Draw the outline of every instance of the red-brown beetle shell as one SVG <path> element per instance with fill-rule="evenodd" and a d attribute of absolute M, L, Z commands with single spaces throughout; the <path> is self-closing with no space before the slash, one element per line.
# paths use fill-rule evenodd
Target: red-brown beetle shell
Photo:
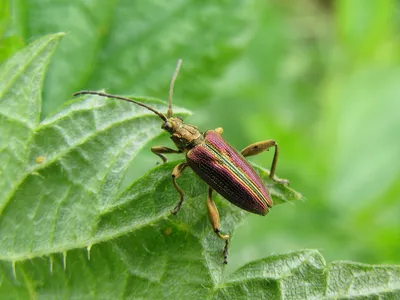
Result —
<path fill-rule="evenodd" d="M 216 191 L 230 202 L 243 209 L 250 212 L 261 215 L 266 215 L 273 202 L 267 189 L 259 176 L 246 159 L 226 142 L 218 132 L 210 130 L 204 134 L 204 141 L 187 152 L 186 156 L 188 165 L 192 168 L 194 172 Z"/>

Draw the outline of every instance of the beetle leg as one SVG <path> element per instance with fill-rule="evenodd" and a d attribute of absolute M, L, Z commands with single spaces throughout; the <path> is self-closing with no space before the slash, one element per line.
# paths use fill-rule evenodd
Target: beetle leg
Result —
<path fill-rule="evenodd" d="M 271 165 L 269 177 L 275 181 L 279 183 L 285 184 L 289 184 L 289 181 L 284 179 L 280 179 L 280 180 L 274 178 L 277 163 L 279 154 L 279 148 L 277 143 L 273 140 L 265 140 L 267 141 L 258 142 L 250 145 L 245 148 L 241 151 L 241 154 L 245 157 L 250 156 L 257 155 L 265 151 L 268 151 L 270 147 L 275 147 L 274 157 L 273 158 L 272 165 Z"/>
<path fill-rule="evenodd" d="M 216 233 L 218 237 L 224 240 L 225 240 L 225 245 L 223 253 L 224 255 L 224 259 L 223 263 L 227 265 L 227 260 L 229 252 L 229 250 L 230 236 L 221 234 L 220 229 L 220 220 L 219 213 L 214 201 L 213 202 L 212 195 L 213 190 L 210 186 L 208 190 L 207 205 L 210 222 L 211 222 L 214 232 Z"/>
<path fill-rule="evenodd" d="M 180 209 L 184 200 L 184 193 L 182 189 L 178 185 L 176 180 L 180 177 L 184 170 L 188 165 L 187 163 L 182 163 L 178 165 L 173 169 L 172 176 L 174 186 L 180 195 L 180 199 L 178 203 L 174 209 L 171 213 L 175 215 L 177 214 L 177 213 Z"/>
<path fill-rule="evenodd" d="M 158 156 L 163 160 L 163 163 L 166 163 L 168 159 L 162 154 L 169 154 L 174 153 L 176 154 L 184 152 L 181 150 L 177 150 L 162 146 L 154 146 L 156 147 L 151 147 L 151 151 Z"/>
<path fill-rule="evenodd" d="M 222 135 L 224 130 L 223 129 L 222 127 L 219 127 L 214 130 L 215 131 L 219 134 Z"/>

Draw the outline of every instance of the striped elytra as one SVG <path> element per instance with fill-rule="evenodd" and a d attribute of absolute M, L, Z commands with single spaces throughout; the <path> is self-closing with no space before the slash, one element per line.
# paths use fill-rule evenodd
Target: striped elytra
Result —
<path fill-rule="evenodd" d="M 239 207 L 249 212 L 261 215 L 266 215 L 273 203 L 270 195 L 260 177 L 253 168 L 242 155 L 228 144 L 218 132 L 211 130 L 205 133 L 203 143 L 197 145 L 192 149 L 187 152 L 186 156 L 188 165 L 192 168 L 195 173 L 217 192 L 229 201 Z"/>

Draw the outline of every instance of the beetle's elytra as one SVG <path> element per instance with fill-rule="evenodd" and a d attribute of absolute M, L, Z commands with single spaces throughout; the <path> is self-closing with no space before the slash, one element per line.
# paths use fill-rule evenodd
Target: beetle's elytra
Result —
<path fill-rule="evenodd" d="M 146 108 L 159 116 L 163 121 L 161 128 L 167 131 L 178 149 L 160 146 L 152 147 L 151 151 L 157 155 L 166 163 L 167 159 L 164 154 L 181 153 L 186 153 L 186 162 L 177 165 L 172 172 L 172 178 L 173 184 L 180 195 L 179 201 L 172 213 L 177 214 L 184 200 L 184 191 L 179 187 L 177 180 L 182 174 L 185 168 L 189 167 L 202 179 L 209 185 L 207 200 L 208 212 L 213 229 L 220 239 L 225 240 L 224 255 L 224 263 L 227 263 L 230 236 L 222 234 L 220 230 L 220 222 L 218 210 L 212 198 L 213 189 L 235 205 L 249 212 L 261 215 L 266 215 L 273 204 L 268 190 L 258 175 L 245 157 L 256 155 L 274 146 L 275 150 L 269 177 L 274 178 L 278 156 L 278 144 L 273 140 L 268 140 L 252 144 L 245 148 L 240 153 L 228 144 L 222 136 L 223 129 L 219 128 L 201 133 L 196 126 L 184 123 L 180 117 L 173 117 L 172 105 L 173 87 L 183 60 L 179 60 L 170 86 L 168 111 L 166 115 L 144 104 L 133 99 L 94 91 L 79 91 L 73 96 L 90 94 L 127 101 Z M 284 179 L 283 183 L 288 183 Z"/>
<path fill-rule="evenodd" d="M 223 139 L 218 131 L 211 130 L 204 133 L 204 141 L 200 144 L 187 152 L 186 156 L 188 165 L 213 189 L 234 204 L 247 211 L 257 214 L 266 215 L 270 207 L 272 207 L 272 201 L 268 192 L 264 184 L 258 175 L 247 161 Z"/>

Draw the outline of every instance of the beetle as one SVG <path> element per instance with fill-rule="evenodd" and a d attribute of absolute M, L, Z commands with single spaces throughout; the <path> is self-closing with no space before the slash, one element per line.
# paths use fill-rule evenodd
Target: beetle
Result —
<path fill-rule="evenodd" d="M 223 128 L 202 132 L 194 125 L 184 123 L 181 117 L 173 117 L 172 101 L 175 82 L 183 60 L 179 60 L 170 85 L 168 111 L 166 115 L 145 104 L 130 98 L 94 91 L 85 90 L 77 92 L 73 96 L 90 94 L 110 98 L 127 101 L 146 108 L 160 117 L 163 122 L 161 128 L 168 132 L 177 149 L 161 146 L 152 147 L 151 151 L 161 158 L 163 162 L 167 162 L 166 154 L 186 154 L 186 162 L 178 164 L 172 171 L 172 178 L 173 184 L 180 196 L 178 204 L 171 213 L 176 215 L 184 202 L 184 192 L 177 183 L 177 179 L 181 176 L 184 170 L 189 167 L 203 180 L 208 184 L 207 205 L 209 218 L 214 231 L 219 238 L 225 241 L 225 246 L 223 252 L 224 258 L 223 263 L 227 265 L 230 240 L 230 235 L 221 233 L 220 226 L 220 219 L 218 210 L 212 196 L 214 190 L 235 205 L 249 212 L 264 216 L 268 213 L 273 204 L 269 191 L 260 177 L 245 157 L 256 155 L 269 150 L 272 146 L 275 149 L 269 176 L 275 181 L 282 184 L 288 184 L 288 181 L 274 178 L 279 152 L 278 144 L 273 140 L 266 140 L 249 145 L 239 152 L 229 145 L 222 136 Z"/>

